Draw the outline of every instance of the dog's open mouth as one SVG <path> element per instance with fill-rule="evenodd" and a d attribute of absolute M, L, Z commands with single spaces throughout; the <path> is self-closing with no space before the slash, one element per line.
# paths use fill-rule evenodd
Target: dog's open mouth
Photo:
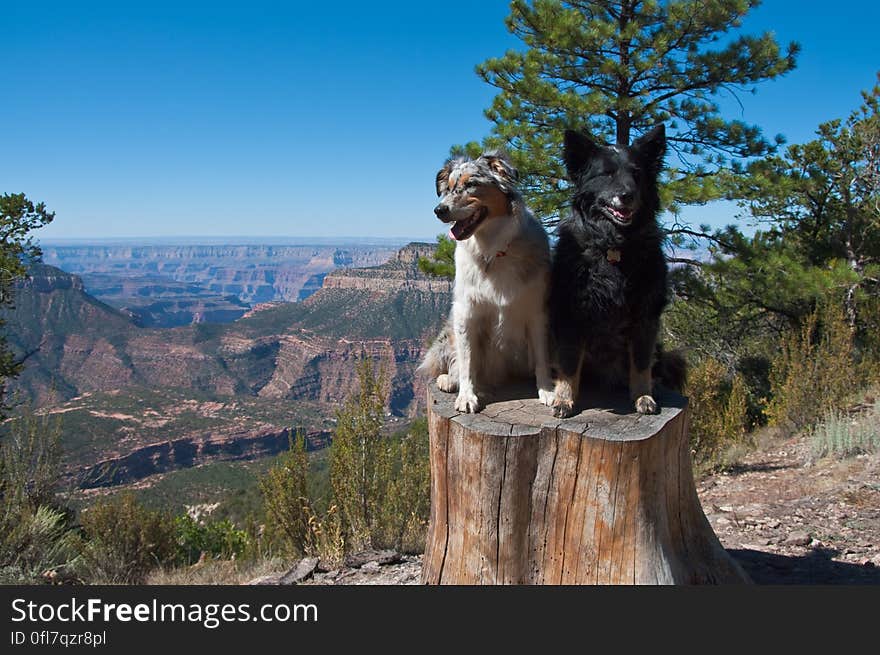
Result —
<path fill-rule="evenodd" d="M 618 209 L 606 204 L 599 204 L 598 208 L 601 213 L 615 223 L 622 226 L 627 226 L 631 224 L 634 212 L 631 208 L 624 208 Z"/>
<path fill-rule="evenodd" d="M 488 215 L 488 207 L 482 206 L 473 214 L 469 217 L 455 222 L 449 231 L 449 236 L 455 240 L 459 241 L 464 240 L 473 235 L 477 228 Z"/>

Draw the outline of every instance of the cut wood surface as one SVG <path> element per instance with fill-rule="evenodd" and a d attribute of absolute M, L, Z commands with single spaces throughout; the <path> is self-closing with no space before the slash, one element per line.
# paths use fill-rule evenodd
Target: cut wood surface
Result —
<path fill-rule="evenodd" d="M 558 419 L 525 389 L 512 388 L 477 414 L 462 414 L 454 410 L 455 395 L 441 392 L 432 384 L 428 390 L 431 472 L 431 515 L 423 569 L 423 582 L 430 584 L 695 584 L 748 582 L 748 578 L 720 544 L 703 513 L 695 491 L 689 447 L 687 400 L 674 394 L 658 395 L 663 410 L 657 415 L 636 415 L 628 398 L 586 394 L 586 410 L 567 420 Z"/>

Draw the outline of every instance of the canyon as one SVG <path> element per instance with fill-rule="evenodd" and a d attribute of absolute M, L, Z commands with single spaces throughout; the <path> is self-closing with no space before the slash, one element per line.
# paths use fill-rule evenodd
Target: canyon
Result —
<path fill-rule="evenodd" d="M 243 316 L 253 304 L 275 301 L 293 302 L 303 300 L 319 289 L 326 274 L 338 268 L 376 266 L 386 261 L 404 244 L 341 242 L 337 243 L 221 244 L 167 244 L 137 245 L 122 243 L 93 244 L 51 243 L 43 246 L 43 263 L 80 276 L 89 295 L 129 314 L 135 322 L 144 327 L 172 327 L 201 322 L 230 322 Z"/>
<path fill-rule="evenodd" d="M 414 373 L 426 347 L 446 317 L 451 299 L 451 281 L 428 277 L 419 271 L 418 258 L 432 254 L 433 245 L 415 243 L 396 250 L 385 263 L 373 266 L 353 266 L 362 260 L 371 261 L 380 254 L 346 255 L 340 268 L 321 274 L 321 288 L 300 302 L 267 301 L 247 304 L 240 318 L 231 322 L 200 321 L 174 327 L 147 327 L 130 310 L 114 307 L 90 295 L 84 282 L 93 272 L 75 275 L 48 264 L 35 265 L 17 289 L 14 308 L 2 311 L 8 342 L 25 364 L 21 375 L 8 383 L 10 397 L 60 421 L 67 479 L 80 488 L 132 483 L 166 471 L 221 460 L 250 459 L 268 456 L 284 449 L 293 426 L 308 435 L 311 448 L 326 446 L 335 423 L 335 413 L 357 387 L 356 363 L 367 357 L 385 372 L 387 383 L 387 411 L 392 425 L 417 414 L 424 403 L 425 382 Z M 177 271 L 187 268 L 181 259 Z"/>

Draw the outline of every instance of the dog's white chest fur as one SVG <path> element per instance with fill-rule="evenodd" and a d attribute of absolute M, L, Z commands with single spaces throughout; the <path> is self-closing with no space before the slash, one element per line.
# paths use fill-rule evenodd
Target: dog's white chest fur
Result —
<path fill-rule="evenodd" d="M 543 317 L 549 276 L 549 250 L 540 228 L 531 216 L 519 214 L 499 219 L 499 223 L 456 245 L 456 276 L 453 296 L 453 321 L 457 339 L 467 339 L 479 364 L 476 375 L 490 385 L 497 384 L 507 378 L 532 374 L 535 369 L 535 339 L 544 339 Z"/>

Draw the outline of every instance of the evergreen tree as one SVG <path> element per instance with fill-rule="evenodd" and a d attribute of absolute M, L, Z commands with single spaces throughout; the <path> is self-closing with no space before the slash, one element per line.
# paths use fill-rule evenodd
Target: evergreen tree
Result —
<path fill-rule="evenodd" d="M 494 124 L 493 133 L 483 142 L 485 147 L 507 147 L 520 173 L 525 196 L 537 214 L 552 224 L 567 201 L 565 174 L 561 159 L 563 131 L 567 128 L 587 130 L 598 138 L 624 145 L 660 122 L 666 123 L 670 150 L 664 195 L 665 205 L 675 210 L 680 204 L 704 202 L 724 196 L 725 188 L 718 175 L 739 158 L 759 157 L 771 151 L 783 138 L 766 139 L 758 127 L 723 117 L 719 101 L 724 94 L 737 99 L 740 92 L 753 91 L 752 84 L 780 76 L 794 68 L 799 46 L 791 42 L 783 52 L 771 32 L 755 36 L 735 34 L 748 12 L 760 4 L 758 0 L 596 0 L 589 1 L 513 0 L 506 27 L 527 46 L 478 65 L 477 74 L 500 91 L 485 114 Z M 480 147 L 470 143 L 462 149 L 472 153 Z"/>
<path fill-rule="evenodd" d="M 816 131 L 817 138 L 807 143 L 789 147 L 784 155 L 768 157 L 755 162 L 749 168 L 749 176 L 739 180 L 738 194 L 749 216 L 768 227 L 768 238 L 774 238 L 793 251 L 803 265 L 821 268 L 830 277 L 828 285 L 843 289 L 846 317 L 852 329 L 857 328 L 859 304 L 865 294 L 875 294 L 880 277 L 880 111 L 880 83 L 862 94 L 863 104 L 844 120 L 836 119 L 821 124 Z"/>
<path fill-rule="evenodd" d="M 455 251 L 455 242 L 446 235 L 439 235 L 437 238 L 438 244 L 431 258 L 420 257 L 418 264 L 421 271 L 429 275 L 440 277 L 453 278 L 455 271 L 454 253 Z"/>
<path fill-rule="evenodd" d="M 746 214 L 763 227 L 750 239 L 731 227 L 717 235 L 712 261 L 698 269 L 676 271 L 678 296 L 689 302 L 674 307 L 666 324 L 685 338 L 696 336 L 695 325 L 702 325 L 707 338 L 695 337 L 701 348 L 721 338 L 727 340 L 713 356 L 740 351 L 746 340 L 799 327 L 823 300 L 840 304 L 858 346 L 865 350 L 877 341 L 878 313 L 877 290 L 880 276 L 880 92 L 880 85 L 863 94 L 864 103 L 845 120 L 832 120 L 819 126 L 816 140 L 790 146 L 783 155 L 772 155 L 749 164 L 748 174 L 737 181 L 737 191 Z M 693 312 L 701 312 L 699 322 Z"/>
<path fill-rule="evenodd" d="M 39 247 L 32 240 L 31 232 L 51 222 L 55 214 L 48 211 L 43 203 L 35 204 L 27 199 L 24 194 L 11 194 L 5 193 L 0 196 L 0 308 L 11 305 L 13 301 L 13 289 L 15 282 L 24 277 L 28 263 L 39 258 L 41 254 Z M 0 401 L 2 398 L 6 379 L 17 375 L 21 368 L 21 362 L 17 361 L 8 348 L 5 336 L 2 332 L 4 321 L 0 317 Z"/>

